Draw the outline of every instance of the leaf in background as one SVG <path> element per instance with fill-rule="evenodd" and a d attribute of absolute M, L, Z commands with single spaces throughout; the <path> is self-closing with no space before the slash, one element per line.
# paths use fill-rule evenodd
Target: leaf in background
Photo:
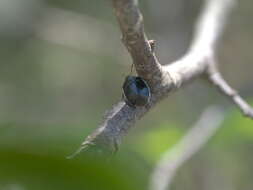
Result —
<path fill-rule="evenodd" d="M 174 145 L 180 138 L 183 134 L 182 128 L 178 127 L 180 126 L 170 125 L 166 124 L 165 127 L 163 124 L 160 128 L 153 129 L 144 133 L 140 136 L 138 136 L 138 139 L 133 143 L 136 143 L 135 150 L 139 153 L 148 161 L 153 163 L 154 162 L 158 160 L 163 152 Z"/>

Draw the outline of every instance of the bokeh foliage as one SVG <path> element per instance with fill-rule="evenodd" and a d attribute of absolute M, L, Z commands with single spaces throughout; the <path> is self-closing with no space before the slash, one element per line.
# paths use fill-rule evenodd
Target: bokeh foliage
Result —
<path fill-rule="evenodd" d="M 209 105 L 218 104 L 225 107 L 226 119 L 217 133 L 204 148 L 179 170 L 172 187 L 174 189 L 252 189 L 253 124 L 251 120 L 245 118 L 228 101 L 212 88 L 202 81 L 198 81 L 170 96 L 138 122 L 123 141 L 120 151 L 110 158 L 96 159 L 85 153 L 69 161 L 66 157 L 75 151 L 84 139 L 101 122 L 104 112 L 121 98 L 121 86 L 125 76 L 130 72 L 131 60 L 120 40 L 120 33 L 109 1 L 87 0 L 70 1 L 66 0 L 0 0 L 0 153 L 0 190 L 70 189 L 105 190 L 142 190 L 147 189 L 149 177 L 155 164 L 164 151 L 176 144 L 198 118 L 203 109 Z M 200 0 L 186 1 L 139 1 L 144 14 L 145 22 L 149 37 L 157 40 L 156 51 L 162 63 L 167 63 L 182 55 L 190 42 L 193 24 L 200 5 Z M 220 67 L 225 77 L 243 96 L 252 101 L 253 93 L 252 57 L 251 46 L 253 41 L 251 20 L 253 4 L 249 1 L 241 1 L 229 24 L 219 50 Z M 64 16 L 56 17 L 62 10 Z"/>

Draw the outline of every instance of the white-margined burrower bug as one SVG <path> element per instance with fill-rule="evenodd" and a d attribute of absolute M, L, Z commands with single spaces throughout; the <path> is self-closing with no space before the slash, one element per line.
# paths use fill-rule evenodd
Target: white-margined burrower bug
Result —
<path fill-rule="evenodd" d="M 132 76 L 130 75 L 126 77 L 123 86 L 123 98 L 127 105 L 131 107 L 144 106 L 150 102 L 151 94 L 150 89 L 146 81 L 140 77 L 136 76 Z"/>

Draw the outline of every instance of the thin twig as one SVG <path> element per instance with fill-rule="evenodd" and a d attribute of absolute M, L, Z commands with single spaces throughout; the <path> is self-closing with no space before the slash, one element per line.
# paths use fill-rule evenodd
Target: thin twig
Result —
<path fill-rule="evenodd" d="M 152 174 L 150 182 L 150 190 L 168 190 L 174 177 L 176 173 L 184 163 L 188 160 L 206 144 L 207 142 L 221 125 L 224 118 L 224 113 L 217 107 L 212 106 L 206 109 L 200 117 L 200 118 L 180 141 L 175 146 L 168 150 L 163 154 L 154 171 Z"/>
<path fill-rule="evenodd" d="M 237 91 L 236 91 L 228 85 L 228 84 L 223 78 L 219 72 L 215 72 L 217 73 L 211 74 L 209 79 L 213 85 L 214 84 L 221 92 L 222 93 L 230 98 L 234 104 L 238 107 L 245 116 L 253 119 L 253 110 L 247 102 L 239 95 Z"/>

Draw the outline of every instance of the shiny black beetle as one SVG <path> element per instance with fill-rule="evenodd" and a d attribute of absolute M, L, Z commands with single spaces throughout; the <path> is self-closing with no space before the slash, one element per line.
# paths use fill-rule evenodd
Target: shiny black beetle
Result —
<path fill-rule="evenodd" d="M 132 106 L 130 107 L 144 106 L 150 102 L 151 94 L 150 89 L 146 81 L 140 77 L 132 76 L 127 76 L 125 79 L 123 86 L 123 97 L 127 105 Z"/>

